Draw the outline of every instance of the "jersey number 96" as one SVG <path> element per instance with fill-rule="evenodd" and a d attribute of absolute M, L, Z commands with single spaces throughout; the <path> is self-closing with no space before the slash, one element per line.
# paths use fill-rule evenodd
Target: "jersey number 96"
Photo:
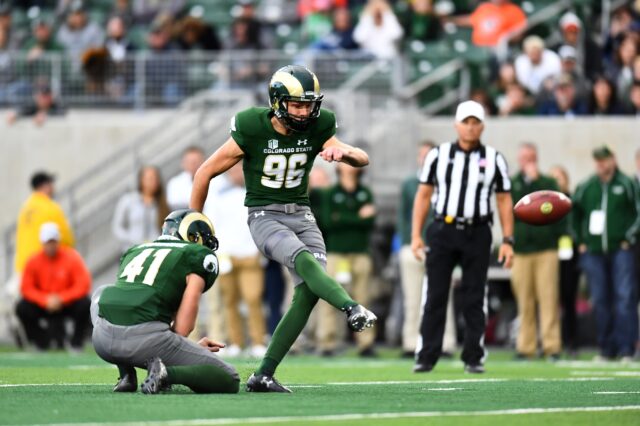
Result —
<path fill-rule="evenodd" d="M 294 188 L 300 185 L 305 172 L 304 166 L 307 162 L 307 154 L 294 154 L 287 158 L 285 155 L 277 154 L 273 154 L 266 157 L 263 169 L 263 175 L 261 179 L 261 184 L 266 187 L 275 189 L 279 189 L 283 187 L 288 188 Z"/>

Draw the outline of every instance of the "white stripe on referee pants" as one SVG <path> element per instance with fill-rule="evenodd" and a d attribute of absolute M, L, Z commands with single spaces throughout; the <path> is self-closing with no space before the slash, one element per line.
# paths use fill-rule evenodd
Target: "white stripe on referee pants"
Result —
<path fill-rule="evenodd" d="M 417 341 L 415 352 L 416 360 L 419 353 L 423 348 L 423 341 L 421 327 L 422 321 L 424 314 L 424 309 L 426 305 L 427 301 L 427 297 L 428 283 L 427 275 L 425 274 L 423 279 L 422 292 L 422 298 L 420 318 L 420 326 Z"/>

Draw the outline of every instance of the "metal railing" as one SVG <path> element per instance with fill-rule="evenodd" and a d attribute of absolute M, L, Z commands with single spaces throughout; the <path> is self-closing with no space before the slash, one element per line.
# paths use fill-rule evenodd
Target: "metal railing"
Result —
<path fill-rule="evenodd" d="M 198 95 L 184 102 L 164 120 L 104 159 L 98 164 L 76 178 L 56 194 L 56 200 L 66 213 L 76 237 L 76 248 L 81 252 L 94 276 L 114 264 L 120 254 L 121 247 L 112 235 L 111 222 L 115 205 L 122 194 L 135 187 L 138 170 L 142 164 L 153 164 L 161 169 L 166 178 L 178 173 L 182 151 L 188 146 L 199 146 L 209 153 L 226 139 L 228 114 L 229 109 L 240 109 L 248 107 L 254 100 L 250 91 L 218 92 L 215 96 Z M 4 229 L 3 235 L 4 261 L 4 282 L 12 275 L 15 249 L 15 237 L 16 223 Z"/>
<path fill-rule="evenodd" d="M 225 51 L 217 53 L 206 52 L 168 52 L 160 54 L 147 51 L 135 52 L 118 63 L 105 58 L 91 66 L 78 64 L 62 53 L 46 53 L 33 60 L 23 53 L 9 53 L 0 72 L 0 106 L 16 106 L 29 102 L 35 90 L 43 84 L 49 85 L 55 97 L 68 107 L 114 107 L 143 109 L 149 107 L 174 107 L 184 100 L 202 91 L 252 90 L 262 93 L 273 70 L 290 63 L 305 64 L 317 74 L 324 90 L 365 91 L 387 97 L 407 92 L 402 88 L 431 72 L 423 71 L 409 76 L 405 68 L 416 60 L 411 57 L 400 56 L 392 60 L 379 60 L 361 52 L 340 52 L 330 53 L 307 51 L 294 55 L 281 51 Z M 460 70 L 466 66 L 466 61 L 460 60 Z M 439 79 L 430 79 L 431 84 L 438 84 Z M 454 51 L 449 58 L 455 57 Z"/>

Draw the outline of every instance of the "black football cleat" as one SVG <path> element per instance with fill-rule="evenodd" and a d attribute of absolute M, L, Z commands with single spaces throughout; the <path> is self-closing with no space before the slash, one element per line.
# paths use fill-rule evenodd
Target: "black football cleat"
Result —
<path fill-rule="evenodd" d="M 360 305 L 356 305 L 346 309 L 347 318 L 347 322 L 349 329 L 355 332 L 362 332 L 366 328 L 374 327 L 373 326 L 377 320 L 377 316 L 367 309 Z"/>
<path fill-rule="evenodd" d="M 254 373 L 248 378 L 246 385 L 246 392 L 268 392 L 291 393 L 292 391 L 288 388 L 279 383 L 273 376 L 264 374 L 258 374 Z"/>
<path fill-rule="evenodd" d="M 136 392 L 138 384 L 137 383 L 137 376 L 135 370 L 132 371 L 134 372 L 125 374 L 119 378 L 117 384 L 113 387 L 113 392 Z"/>
<path fill-rule="evenodd" d="M 433 370 L 434 366 L 433 364 L 423 363 L 416 363 L 413 368 L 413 372 L 416 373 L 425 373 L 430 372 Z"/>
<path fill-rule="evenodd" d="M 466 373 L 475 374 L 481 374 L 485 373 L 484 365 L 480 364 L 465 364 L 464 370 Z"/>
<path fill-rule="evenodd" d="M 157 394 L 162 390 L 167 389 L 168 385 L 167 380 L 168 376 L 166 368 L 160 358 L 156 357 L 151 359 L 147 363 L 147 368 L 148 374 L 141 386 L 142 393 L 147 394 Z"/>

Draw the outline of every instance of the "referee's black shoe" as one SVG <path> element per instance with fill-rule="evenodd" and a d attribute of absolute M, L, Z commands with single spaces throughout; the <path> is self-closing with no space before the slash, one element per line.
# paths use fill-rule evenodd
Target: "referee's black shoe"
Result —
<path fill-rule="evenodd" d="M 413 368 L 413 372 L 416 373 L 424 373 L 429 372 L 433 370 L 434 366 L 433 364 L 423 363 L 416 363 Z"/>
<path fill-rule="evenodd" d="M 268 392 L 289 393 L 293 393 L 290 389 L 283 385 L 278 382 L 272 375 L 262 374 L 258 374 L 254 373 L 248 378 L 246 385 L 246 392 Z"/>
<path fill-rule="evenodd" d="M 475 374 L 481 374 L 485 373 L 484 365 L 480 364 L 465 364 L 464 370 L 466 373 Z"/>

